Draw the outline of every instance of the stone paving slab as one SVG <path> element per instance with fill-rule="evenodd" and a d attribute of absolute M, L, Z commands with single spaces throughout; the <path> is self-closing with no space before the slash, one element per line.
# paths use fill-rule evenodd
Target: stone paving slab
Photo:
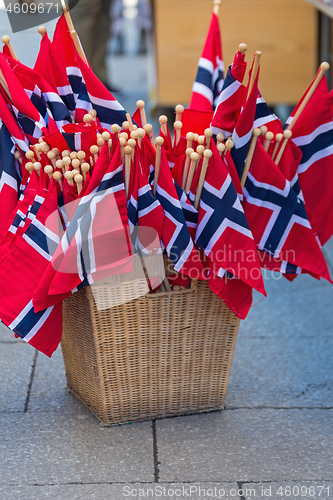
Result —
<path fill-rule="evenodd" d="M 75 408 L 84 406 L 67 390 L 67 384 L 63 359 L 60 345 L 50 358 L 40 353 L 38 355 L 31 390 L 28 411 L 58 411 L 62 412 L 67 408 L 71 408 L 74 415 L 75 413 Z"/>
<path fill-rule="evenodd" d="M 333 408 L 333 338 L 325 335 L 309 336 L 305 333 L 303 337 L 284 336 L 259 338 L 250 336 L 243 329 L 238 337 L 232 366 L 226 402 L 227 407 L 322 407 Z"/>
<path fill-rule="evenodd" d="M 281 336 L 301 337 L 305 336 L 331 336 L 333 332 L 331 311 L 333 306 L 333 285 L 324 280 L 319 281 L 307 275 L 301 275 L 291 283 L 285 278 L 273 273 L 265 282 L 267 297 L 263 298 L 259 293 L 254 293 L 254 305 L 251 309 L 245 321 L 241 321 L 240 329 L 246 336 L 279 338 Z"/>
<path fill-rule="evenodd" d="M 174 500 L 174 498 L 191 498 L 191 500 L 201 500 L 205 494 L 209 498 L 213 494 L 215 499 L 223 499 L 230 498 L 230 493 L 238 492 L 238 487 L 236 483 L 199 483 L 181 484 L 149 483 L 101 484 L 94 484 L 62 485 L 38 486 L 0 486 L 0 494 L 1 498 L 7 498 L 11 500 L 39 500 L 49 499 L 56 500 L 67 498 L 74 500 L 90 499 L 93 500 L 119 500 L 129 498 L 162 498 L 165 500 Z"/>
<path fill-rule="evenodd" d="M 289 482 L 275 483 L 258 483 L 260 484 L 246 483 L 241 485 L 244 495 L 243 494 L 245 500 L 270 498 L 272 500 L 283 500 L 287 498 L 291 500 L 297 500 L 301 499 L 308 500 L 328 500 L 333 497 L 333 482 L 317 481 L 306 482 L 294 481 Z"/>
<path fill-rule="evenodd" d="M 0 343 L 5 342 L 17 342 L 24 343 L 24 341 L 20 339 L 15 338 L 14 333 L 3 324 L 0 323 Z"/>
<path fill-rule="evenodd" d="M 0 387 L 0 412 L 24 412 L 26 400 L 30 381 L 32 368 L 35 356 L 35 350 L 26 344 L 21 342 L 16 344 L 11 343 L 0 343 L 0 364 L 1 368 Z"/>
<path fill-rule="evenodd" d="M 243 482 L 254 481 L 325 480 L 330 482 L 332 475 L 333 416 L 333 410 L 306 409 L 298 410 L 229 410 L 185 417 L 157 420 L 157 442 L 160 477 L 160 481 L 239 481 Z"/>
<path fill-rule="evenodd" d="M 148 422 L 107 428 L 101 426 L 95 418 L 87 411 L 78 407 L 74 415 L 69 412 L 55 413 L 0 414 L 0 484 L 4 486 L 21 485 L 39 485 L 83 483 L 126 482 L 154 482 L 154 473 L 152 423 Z"/>

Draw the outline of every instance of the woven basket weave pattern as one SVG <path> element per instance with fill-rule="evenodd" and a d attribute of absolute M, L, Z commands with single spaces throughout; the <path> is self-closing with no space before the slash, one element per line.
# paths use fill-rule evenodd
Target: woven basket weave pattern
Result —
<path fill-rule="evenodd" d="M 94 294 L 89 286 L 64 301 L 64 324 L 62 347 L 68 385 L 71 391 L 106 425 L 168 416 L 194 413 L 222 408 L 224 404 L 235 343 L 240 320 L 209 290 L 208 283 L 193 281 L 191 289 L 147 295 L 123 304 L 101 311 L 97 309 L 94 297 L 99 294 L 99 302 L 113 300 L 108 295 L 124 293 L 124 297 L 133 290 L 134 282 L 111 285 L 103 284 L 94 285 Z"/>

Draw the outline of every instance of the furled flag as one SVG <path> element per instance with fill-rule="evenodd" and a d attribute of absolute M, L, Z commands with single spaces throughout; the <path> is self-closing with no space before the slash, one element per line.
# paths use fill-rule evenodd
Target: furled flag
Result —
<path fill-rule="evenodd" d="M 0 118 L 0 232 L 6 224 L 17 204 L 19 196 L 19 186 L 21 182 L 21 174 L 17 167 L 16 161 L 14 157 L 15 145 L 13 140 L 7 128 Z"/>
<path fill-rule="evenodd" d="M 161 164 L 157 183 L 156 196 L 162 207 L 165 213 L 163 224 L 162 241 L 166 249 L 167 254 L 174 266 L 175 270 L 192 278 L 200 278 L 205 279 L 203 272 L 203 268 L 200 259 L 188 230 L 183 212 L 171 174 L 166 156 L 162 149 L 161 160 Z M 146 173 L 149 177 L 150 183 L 154 184 L 154 169 L 156 157 L 156 152 L 146 136 L 142 141 L 143 148 L 141 149 L 142 159 L 145 163 Z"/>
<path fill-rule="evenodd" d="M 208 33 L 202 54 L 199 60 L 197 74 L 195 81 L 192 88 L 192 94 L 189 108 L 197 110 L 208 111 L 214 110 L 223 85 L 224 71 L 224 65 L 223 61 L 221 37 L 218 16 L 213 11 Z"/>
<path fill-rule="evenodd" d="M 247 177 L 244 189 L 244 199 L 243 203 L 244 211 L 255 240 L 258 249 L 266 251 L 269 255 L 295 265 L 324 278 L 330 280 L 329 272 L 324 257 L 307 217 L 304 205 L 296 195 L 289 182 L 285 177 L 259 142 L 257 142 L 250 170 Z"/>
<path fill-rule="evenodd" d="M 314 93 L 292 129 L 292 141 L 302 150 L 302 157 L 297 172 L 300 185 L 305 200 L 305 207 L 309 214 L 313 228 L 323 246 L 333 234 L 333 124 L 326 79 L 324 76 L 320 82 Z M 289 118 L 286 124 L 290 123 L 307 93 L 309 88 L 303 96 Z"/>
<path fill-rule="evenodd" d="M 231 151 L 231 154 L 240 178 L 241 178 L 251 141 L 256 110 L 256 106 L 258 91 L 258 86 L 259 68 L 252 87 L 249 92 L 246 102 L 238 119 L 232 135 L 232 139 L 234 143 L 234 146 Z"/>
<path fill-rule="evenodd" d="M 215 135 L 222 132 L 227 137 L 231 135 L 234 129 L 242 107 L 244 103 L 246 88 L 243 84 L 243 81 L 247 64 L 245 61 L 245 53 L 241 53 L 238 49 L 234 57 L 234 60 L 231 66 L 229 66 L 223 85 L 210 126 Z"/>
<path fill-rule="evenodd" d="M 58 248 L 39 286 L 34 295 L 34 306 L 37 311 L 58 302 L 68 295 L 86 279 L 89 285 L 104 277 L 111 276 L 119 273 L 132 271 L 132 257 L 129 233 L 125 191 L 124 190 L 123 176 L 119 145 L 114 152 L 110 165 L 107 143 L 99 156 L 99 164 L 96 163 L 89 185 L 78 200 L 73 205 L 72 215 L 69 216 L 69 223 Z M 104 172 L 100 178 L 100 171 Z"/>
<path fill-rule="evenodd" d="M 52 255 L 60 241 L 57 212 L 58 184 L 51 180 L 49 191 L 45 200 L 33 219 L 26 222 L 26 230 L 20 235 L 16 237 L 15 244 L 12 244 L 0 268 L 0 320 L 18 336 L 49 357 L 58 346 L 61 338 L 62 328 L 62 304 L 36 312 L 33 307 L 32 300 L 33 294 L 43 273 L 51 259 Z M 53 212 L 53 222 L 46 225 L 46 221 Z"/>

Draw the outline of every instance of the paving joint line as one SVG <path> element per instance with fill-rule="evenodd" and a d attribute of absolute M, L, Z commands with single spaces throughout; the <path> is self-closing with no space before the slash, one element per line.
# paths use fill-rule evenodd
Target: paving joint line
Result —
<path fill-rule="evenodd" d="M 156 419 L 153 419 L 152 422 L 153 443 L 153 447 L 154 467 L 154 477 L 155 483 L 159 483 L 159 468 L 158 453 L 157 438 Z"/>
<path fill-rule="evenodd" d="M 38 351 L 36 350 L 33 361 L 32 366 L 29 383 L 27 393 L 26 399 L 25 401 L 24 412 L 25 414 L 28 410 L 30 399 L 31 392 L 35 371 L 38 354 Z"/>

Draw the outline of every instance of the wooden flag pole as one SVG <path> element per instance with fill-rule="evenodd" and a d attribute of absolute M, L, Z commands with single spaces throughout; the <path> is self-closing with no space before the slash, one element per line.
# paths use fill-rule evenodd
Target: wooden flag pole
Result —
<path fill-rule="evenodd" d="M 216 143 L 217 145 L 223 142 L 224 142 L 225 138 L 225 135 L 222 133 L 218 133 L 216 137 Z"/>
<path fill-rule="evenodd" d="M 210 145 L 211 139 L 214 134 L 212 129 L 211 128 L 207 128 L 206 130 L 205 128 L 204 134 L 206 138 L 206 148 L 209 149 L 210 147 Z"/>
<path fill-rule="evenodd" d="M 222 158 L 222 154 L 225 152 L 226 148 L 226 147 L 224 143 L 219 143 L 218 145 L 217 143 L 217 148 L 220 155 Z"/>
<path fill-rule="evenodd" d="M 292 131 L 287 129 L 288 130 L 285 130 L 283 134 L 284 140 L 282 144 L 274 161 L 276 165 L 278 165 L 282 157 L 284 151 L 287 145 L 288 141 L 291 137 L 292 135 Z"/>
<path fill-rule="evenodd" d="M 90 165 L 88 163 L 84 162 L 83 164 L 82 162 L 81 169 L 82 174 L 83 178 L 84 183 L 86 180 L 87 173 L 88 173 L 90 169 Z"/>
<path fill-rule="evenodd" d="M 219 9 L 221 4 L 221 0 L 214 0 L 213 12 L 217 17 L 219 14 Z"/>
<path fill-rule="evenodd" d="M 201 169 L 196 193 L 194 202 L 194 206 L 196 210 L 198 210 L 202 193 L 204 183 L 209 162 L 209 160 L 213 154 L 211 150 L 207 149 L 204 152 L 204 157 Z"/>
<path fill-rule="evenodd" d="M 154 174 L 154 182 L 153 191 L 156 196 L 156 194 L 158 181 L 160 171 L 161 163 L 161 152 L 162 152 L 161 148 L 164 142 L 164 140 L 161 136 L 157 136 L 155 140 L 156 146 L 156 156 Z"/>
<path fill-rule="evenodd" d="M 131 160 L 132 154 L 132 147 L 128 145 L 129 146 L 125 146 L 124 150 L 125 158 L 125 185 L 126 197 L 128 200 L 129 186 L 130 176 L 131 170 L 131 166 L 132 158 Z"/>
<path fill-rule="evenodd" d="M 132 119 L 129 113 L 127 111 L 126 116 L 127 120 L 129 124 L 129 128 L 130 132 L 134 131 L 134 127 Z"/>
<path fill-rule="evenodd" d="M 229 149 L 229 151 L 234 147 L 234 143 L 230 136 L 226 141 L 225 144 L 225 152 L 226 154 Z"/>
<path fill-rule="evenodd" d="M 198 145 L 196 149 L 196 153 L 197 152 L 199 156 L 198 161 L 196 166 L 196 170 L 205 150 L 206 149 L 204 145 Z"/>
<path fill-rule="evenodd" d="M 74 180 L 76 184 L 77 188 L 78 195 L 80 195 L 81 189 L 82 191 L 83 176 L 81 174 L 77 174 L 74 176 Z"/>
<path fill-rule="evenodd" d="M 145 124 L 143 128 L 146 133 L 147 134 L 148 134 L 151 144 L 155 147 L 154 136 L 153 132 L 153 128 L 152 124 L 148 123 Z"/>
<path fill-rule="evenodd" d="M 251 77 L 249 84 L 247 96 L 246 100 L 247 100 L 251 92 L 256 78 L 258 73 L 260 63 L 261 55 L 261 51 L 256 51 L 255 54 L 253 66 L 252 70 Z"/>
<path fill-rule="evenodd" d="M 273 132 L 268 131 L 265 135 L 265 139 L 263 147 L 266 152 L 268 152 L 269 148 L 271 142 L 274 137 L 274 136 Z"/>
<path fill-rule="evenodd" d="M 10 54 L 12 58 L 18 61 L 18 59 L 10 42 L 10 37 L 8 35 L 4 35 L 2 38 L 2 43 L 6 45 L 8 47 Z M 45 30 L 46 32 L 46 29 Z"/>
<path fill-rule="evenodd" d="M 57 171 L 58 172 L 54 172 L 53 177 L 54 180 L 59 183 L 61 191 L 63 191 L 62 182 L 62 176 L 61 172 Z"/>
<path fill-rule="evenodd" d="M 188 175 L 185 188 L 185 193 L 186 193 L 190 190 L 194 175 L 196 168 L 197 163 L 199 159 L 199 155 L 197 152 L 193 152 L 190 157 L 191 159 Z"/>
<path fill-rule="evenodd" d="M 320 66 L 320 70 L 316 78 L 313 82 L 307 93 L 304 98 L 292 119 L 287 128 L 287 130 L 292 130 L 298 119 L 301 114 L 310 100 L 315 91 L 326 72 L 330 67 L 329 63 L 327 62 L 322 62 Z"/>
<path fill-rule="evenodd" d="M 259 128 L 255 128 L 253 131 L 252 139 L 243 170 L 241 180 L 241 185 L 242 189 L 244 188 L 248 173 L 250 169 L 251 164 L 257 141 L 257 138 L 261 135 L 261 131 Z"/>
<path fill-rule="evenodd" d="M 86 65 L 88 65 L 88 62 L 84 52 L 79 38 L 73 24 L 70 14 L 69 9 L 67 5 L 63 5 L 62 10 L 64 14 L 67 25 L 73 41 L 76 49 L 79 55 Z"/>
<path fill-rule="evenodd" d="M 273 162 L 274 161 L 277 154 L 278 149 L 283 139 L 283 134 L 281 133 L 277 133 L 275 137 L 275 146 L 272 155 Z"/>
<path fill-rule="evenodd" d="M 242 54 L 243 54 L 247 51 L 247 47 L 248 48 L 246 43 L 241 43 L 238 48 L 238 51 Z"/>
<path fill-rule="evenodd" d="M 162 115 L 159 117 L 160 129 L 161 127 L 161 132 L 166 136 L 168 135 L 168 131 L 167 127 L 168 117 L 166 115 Z"/>
<path fill-rule="evenodd" d="M 180 140 L 181 136 L 181 129 L 183 125 L 181 121 L 180 120 L 176 120 L 174 123 L 174 128 L 176 133 L 175 137 L 174 146 L 178 146 L 177 145 Z"/>
<path fill-rule="evenodd" d="M 136 107 L 139 109 L 140 113 L 141 120 L 142 124 L 143 129 L 147 123 L 146 115 L 145 110 L 145 102 L 142 100 L 138 100 L 136 103 Z"/>
<path fill-rule="evenodd" d="M 194 152 L 193 148 L 189 147 L 190 148 L 187 148 L 185 152 L 186 156 L 183 173 L 182 182 L 182 189 L 184 190 L 186 185 L 186 181 L 187 179 L 191 156 L 192 152 L 193 154 Z"/>
<path fill-rule="evenodd" d="M 184 111 L 184 106 L 180 104 L 179 104 L 175 107 L 176 115 L 175 122 L 180 121 L 181 121 L 182 115 Z"/>

